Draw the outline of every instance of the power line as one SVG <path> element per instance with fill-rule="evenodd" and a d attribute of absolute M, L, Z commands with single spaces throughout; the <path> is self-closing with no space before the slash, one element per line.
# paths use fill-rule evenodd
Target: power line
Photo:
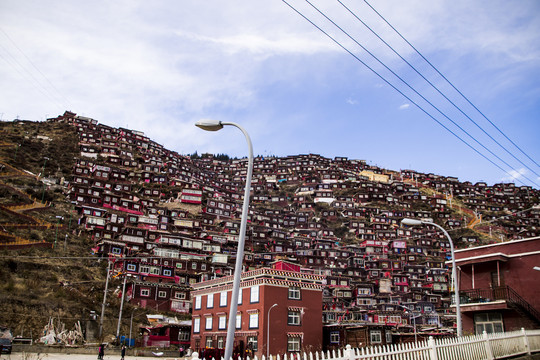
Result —
<path fill-rule="evenodd" d="M 58 100 L 56 96 L 37 79 L 20 61 L 6 48 L 0 44 L 0 49 L 1 47 L 10 58 L 9 62 L 4 56 L 0 55 L 4 60 L 20 74 L 36 87 L 42 94 L 49 98 L 50 101 L 57 106 L 59 106 L 62 108 L 66 108 Z M 24 71 L 22 73 L 18 67 Z"/>
<path fill-rule="evenodd" d="M 527 154 L 505 134 L 480 110 L 461 92 L 426 58 L 396 29 L 376 10 L 373 6 L 369 4 L 367 0 L 363 1 L 387 24 L 417 53 L 424 60 L 457 92 L 484 118 L 523 154 L 537 166 L 540 167 L 540 165 Z"/>
<path fill-rule="evenodd" d="M 527 165 L 519 159 L 511 152 L 487 132 L 475 121 L 450 99 L 435 85 L 422 74 L 408 61 L 397 51 L 380 36 L 368 25 L 362 20 L 348 7 L 340 0 L 335 0 L 339 3 L 352 15 L 360 22 L 378 38 L 382 42 L 410 67 L 423 79 L 445 99 L 451 104 L 463 115 L 469 120 L 486 135 L 500 147 L 516 160 L 537 176 L 540 176 L 540 175 L 533 170 Z"/>
<path fill-rule="evenodd" d="M 32 66 L 49 84 L 60 96 L 66 103 L 66 104 L 70 105 L 71 103 L 58 89 L 48 78 L 31 60 L 20 48 L 8 34 L 1 28 L 0 29 L 0 30 L 10 41 L 13 45 L 26 59 Z"/>
<path fill-rule="evenodd" d="M 433 107 L 436 111 L 453 124 L 468 136 L 479 145 L 504 164 L 512 170 L 517 171 L 509 164 L 494 153 L 480 142 L 473 136 L 454 121 L 430 101 L 421 94 L 401 77 L 391 69 L 366 48 L 362 45 L 353 37 L 340 26 L 321 11 L 308 0 L 304 0 L 312 7 L 335 26 L 371 56 L 380 64 L 389 71 L 395 76 L 410 89 L 419 96 L 426 102 Z M 540 185 L 536 184 L 533 180 L 527 178 L 525 175 L 521 175 L 535 185 L 540 187 Z"/>
<path fill-rule="evenodd" d="M 503 172 L 510 176 L 513 176 L 511 174 L 479 151 L 438 120 L 426 110 L 408 96 L 389 81 L 368 65 L 327 32 L 317 25 L 285 0 L 282 0 L 285 4 L 333 41 L 340 47 L 352 56 L 376 75 L 387 84 L 413 104 L 420 110 L 437 123 L 482 157 L 498 168 Z M 461 129 L 459 126 L 445 115 L 436 107 L 421 95 L 417 93 L 420 96 L 433 107 L 449 120 Z M 386 68 L 403 81 L 399 76 L 383 64 Z M 366 49 L 352 38 L 351 39 L 364 49 Z M 519 178 L 515 179 L 525 185 Z M 405 84 L 415 91 L 412 87 L 405 82 Z M 478 142 L 476 139 L 467 133 L 473 139 Z M 527 179 L 533 183 L 536 184 L 533 180 Z M 508 167 L 515 171 L 511 166 Z M 349 36 L 346 32 L 342 30 L 345 33 Z M 466 132 L 463 128 L 462 131 Z"/>

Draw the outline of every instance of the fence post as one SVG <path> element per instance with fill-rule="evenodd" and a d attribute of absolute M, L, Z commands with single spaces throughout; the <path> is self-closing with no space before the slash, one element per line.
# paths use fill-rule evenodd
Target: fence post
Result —
<path fill-rule="evenodd" d="M 344 353 L 344 359 L 347 360 L 354 360 L 354 352 L 350 344 L 347 344 Z"/>
<path fill-rule="evenodd" d="M 428 340 L 428 344 L 430 355 L 430 360 L 438 360 L 437 351 L 437 347 L 434 339 L 431 335 Z"/>
<path fill-rule="evenodd" d="M 483 338 L 486 354 L 487 359 L 493 360 L 494 358 L 489 339 L 486 331 L 484 329 L 483 334 Z"/>
<path fill-rule="evenodd" d="M 525 349 L 528 355 L 531 355 L 531 352 L 529 343 L 528 339 L 527 334 L 524 328 L 521 328 L 521 332 L 524 340 L 524 343 Z"/>

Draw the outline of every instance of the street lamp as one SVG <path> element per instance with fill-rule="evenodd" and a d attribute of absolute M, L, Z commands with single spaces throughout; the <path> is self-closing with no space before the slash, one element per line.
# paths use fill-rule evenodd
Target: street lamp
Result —
<path fill-rule="evenodd" d="M 447 238 L 450 244 L 451 255 L 452 261 L 452 277 L 454 284 L 454 300 L 456 307 L 457 329 L 457 336 L 459 337 L 463 336 L 462 324 L 460 303 L 459 290 L 459 285 L 457 277 L 457 269 L 455 260 L 454 245 L 452 240 L 449 234 L 444 228 L 437 224 L 430 221 L 424 219 L 420 220 L 405 218 L 401 221 L 402 224 L 412 226 L 416 226 L 425 224 L 435 226 L 443 232 Z"/>
<path fill-rule="evenodd" d="M 248 146 L 249 153 L 248 160 L 248 165 L 243 204 L 241 222 L 236 259 L 231 300 L 224 358 L 226 360 L 230 360 L 232 355 L 238 300 L 239 291 L 242 268 L 247 221 L 253 164 L 253 150 L 251 140 L 246 130 L 236 123 L 228 122 L 224 122 L 213 120 L 200 120 L 195 125 L 200 128 L 207 131 L 216 131 L 221 129 L 226 125 L 237 127 L 245 136 Z"/>
<path fill-rule="evenodd" d="M 277 302 L 270 307 L 268 311 L 267 322 L 267 360 L 271 359 L 269 357 L 270 338 L 270 312 L 274 307 L 278 306 Z"/>
<path fill-rule="evenodd" d="M 397 304 L 393 304 L 395 305 L 402 308 L 406 310 L 406 312 L 410 312 L 412 314 L 413 326 L 414 333 L 415 343 L 417 343 L 417 338 L 416 321 L 416 316 L 414 316 L 414 312 L 412 311 L 408 308 L 402 305 Z"/>
<path fill-rule="evenodd" d="M 60 221 L 64 219 L 62 216 L 56 216 L 57 221 L 56 230 L 55 240 L 53 248 L 57 248 L 56 247 L 58 236 L 58 229 Z"/>

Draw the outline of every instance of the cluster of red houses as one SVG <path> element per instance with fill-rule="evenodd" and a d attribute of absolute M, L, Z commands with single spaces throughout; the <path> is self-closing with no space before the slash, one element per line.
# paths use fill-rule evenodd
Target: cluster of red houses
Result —
<path fill-rule="evenodd" d="M 243 306 L 240 311 L 239 348 L 261 354 L 266 352 L 267 311 L 274 301 L 279 304 L 271 313 L 291 327 L 282 338 L 275 338 L 276 352 L 304 350 L 311 346 L 337 347 L 349 343 L 360 345 L 391 342 L 414 334 L 447 334 L 454 331 L 455 316 L 450 297 L 449 242 L 435 227 L 406 228 L 399 224 L 402 218 L 430 218 L 449 229 L 464 233 L 453 240 L 459 248 L 482 242 L 483 234 L 462 231 L 468 226 L 491 232 L 504 240 L 515 240 L 539 235 L 540 209 L 531 205 L 538 201 L 539 190 L 507 184 L 462 183 L 455 178 L 408 171 L 395 172 L 368 165 L 365 161 L 343 158 L 327 159 L 317 154 L 284 157 L 256 158 L 254 168 L 246 243 Z M 92 119 L 67 112 L 49 121 L 70 123 L 78 130 L 81 153 L 69 184 L 69 196 L 80 212 L 79 222 L 94 239 L 98 255 L 115 257 L 115 268 L 130 275 L 128 295 L 131 303 L 161 311 L 192 315 L 191 348 L 220 348 L 223 344 L 223 319 L 228 317 L 225 305 L 237 247 L 246 160 L 219 160 L 210 156 L 191 158 L 166 149 L 137 131 L 106 126 Z M 259 302 L 247 301 L 253 291 L 259 291 Z M 276 269 L 276 264 L 289 264 L 290 270 Z M 497 269 L 510 262 L 498 258 Z M 480 319 L 471 322 L 479 330 Z"/>

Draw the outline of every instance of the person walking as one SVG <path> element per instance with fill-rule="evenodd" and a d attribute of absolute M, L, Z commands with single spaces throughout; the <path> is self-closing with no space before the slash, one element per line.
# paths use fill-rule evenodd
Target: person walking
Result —
<path fill-rule="evenodd" d="M 126 346 L 124 345 L 122 345 L 121 352 L 121 360 L 124 360 L 126 350 Z"/>
<path fill-rule="evenodd" d="M 98 353 L 98 360 L 103 360 L 104 356 L 104 344 L 100 344 L 99 350 Z"/>

